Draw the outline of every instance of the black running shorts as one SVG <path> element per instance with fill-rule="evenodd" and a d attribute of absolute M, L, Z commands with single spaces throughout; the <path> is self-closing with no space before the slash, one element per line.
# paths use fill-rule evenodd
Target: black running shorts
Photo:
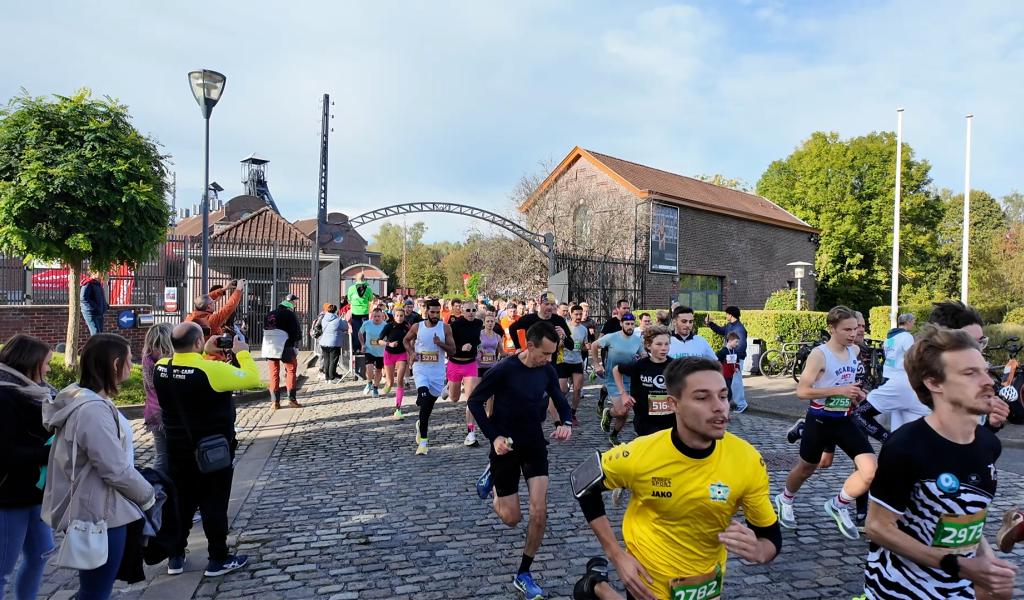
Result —
<path fill-rule="evenodd" d="M 565 379 L 570 378 L 574 374 L 584 374 L 583 363 L 560 363 L 555 366 L 560 379 Z"/>
<path fill-rule="evenodd" d="M 546 445 L 536 446 L 530 446 L 515 444 L 513 451 L 500 456 L 495 453 L 492 445 L 490 453 L 490 460 L 492 479 L 496 496 L 502 497 L 518 494 L 520 472 L 525 480 L 540 476 L 548 476 L 548 458 Z"/>
<path fill-rule="evenodd" d="M 820 461 L 823 451 L 829 447 L 842 449 L 851 459 L 861 454 L 874 452 L 866 436 L 850 416 L 829 418 L 807 414 L 800 446 L 799 456 L 808 463 L 816 464 Z"/>

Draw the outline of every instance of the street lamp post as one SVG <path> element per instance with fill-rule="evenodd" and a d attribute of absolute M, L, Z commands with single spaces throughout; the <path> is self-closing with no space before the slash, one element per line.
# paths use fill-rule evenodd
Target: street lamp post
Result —
<path fill-rule="evenodd" d="M 797 261 L 786 264 L 789 266 L 794 267 L 794 276 L 797 281 L 797 291 L 796 310 L 801 310 L 802 290 L 802 279 L 804 278 L 806 271 L 806 267 L 814 266 L 810 263 L 801 261 Z"/>
<path fill-rule="evenodd" d="M 204 69 L 190 72 L 188 76 L 192 92 L 201 109 L 205 124 L 205 144 L 204 157 L 205 163 L 202 208 L 202 255 L 201 278 L 201 294 L 208 293 L 209 287 L 209 130 L 210 116 L 214 107 L 221 97 L 226 80 L 225 76 L 218 72 Z"/>

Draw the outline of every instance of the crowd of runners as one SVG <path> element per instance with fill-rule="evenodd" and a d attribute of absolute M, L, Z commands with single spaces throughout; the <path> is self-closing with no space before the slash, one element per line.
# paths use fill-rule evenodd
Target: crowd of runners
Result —
<path fill-rule="evenodd" d="M 362 349 L 381 347 L 383 361 L 367 360 L 367 394 L 376 395 L 382 375 L 384 394 L 395 392 L 395 418 L 401 419 L 406 378 L 411 378 L 416 397 L 415 455 L 428 454 L 432 411 L 440 398 L 466 402 L 466 446 L 490 443 L 488 464 L 475 487 L 505 525 L 516 526 L 522 519 L 519 482 L 526 481 L 528 519 L 520 566 L 511 583 L 522 597 L 533 600 L 545 597 L 530 571 L 546 529 L 550 441 L 566 442 L 578 426 L 587 383 L 599 382 L 594 423 L 606 433 L 608 443 L 569 473 L 573 491 L 606 556 L 591 558 L 573 593 L 576 600 L 622 598 L 610 582 L 610 563 L 626 589 L 626 599 L 704 600 L 721 596 L 728 553 L 759 564 L 775 559 L 783 543 L 782 529 L 797 528 L 794 506 L 801 487 L 817 469 L 830 466 L 837 447 L 851 458 L 855 467 L 841 488 L 821 508 L 821 517 L 835 522 L 838 534 L 855 541 L 865 533 L 871 542 L 865 560 L 864 598 L 1010 598 L 1017 567 L 997 556 L 982 530 L 996 488 L 999 433 L 1011 412 L 1011 404 L 1000 399 L 982 352 L 986 345 L 979 313 L 959 302 L 940 302 L 916 335 L 913 315 L 900 315 L 899 326 L 886 335 L 883 385 L 873 390 L 865 377 L 865 320 L 860 313 L 838 305 L 827 314 L 828 341 L 811 350 L 795 394 L 808 402 L 807 414 L 787 433 L 790 443 L 799 443 L 794 466 L 773 499 L 765 463 L 753 445 L 726 431 L 732 415 L 746 409 L 742 375 L 747 340 L 739 309 L 730 306 L 725 327 L 707 321 L 725 340 L 717 352 L 696 330 L 695 310 L 682 306 L 637 316 L 623 299 L 599 328 L 586 303 L 566 304 L 547 291 L 526 301 L 452 300 L 395 297 L 377 300 L 358 335 Z M 1007 512 L 994 544 L 1005 553 L 1024 535 L 1024 515 L 1015 509 Z M 628 491 L 629 503 L 622 521 L 623 544 L 616 537 L 602 501 L 605 490 L 619 506 Z M 631 419 L 635 436 L 626 444 L 620 436 Z M 885 443 L 877 457 L 869 438 Z"/>

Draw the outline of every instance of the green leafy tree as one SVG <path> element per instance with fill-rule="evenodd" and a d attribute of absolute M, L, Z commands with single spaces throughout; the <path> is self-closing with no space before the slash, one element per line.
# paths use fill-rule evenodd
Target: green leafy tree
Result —
<path fill-rule="evenodd" d="M 876 133 L 844 140 L 836 133 L 815 132 L 789 156 L 772 163 L 757 183 L 757 192 L 822 231 L 814 269 L 818 272 L 817 302 L 821 307 L 844 303 L 861 308 L 888 302 L 891 268 L 896 138 L 891 132 Z M 929 162 L 916 159 L 912 148 L 904 143 L 902 158 L 901 248 L 909 249 L 901 254 L 901 285 L 907 285 L 911 294 L 915 288 L 929 288 L 929 281 L 939 263 L 936 248 L 936 226 L 942 217 L 942 205 L 930 190 Z"/>
<path fill-rule="evenodd" d="M 441 263 L 443 257 L 440 250 L 430 245 L 420 244 L 408 250 L 406 267 L 409 287 L 416 289 L 418 294 L 426 294 L 438 296 L 445 294 L 447 282 Z"/>
<path fill-rule="evenodd" d="M 1013 223 L 1024 223 L 1024 194 L 1018 191 L 1014 190 L 1000 200 L 1007 219 Z"/>
<path fill-rule="evenodd" d="M 737 178 L 733 178 L 718 174 L 706 175 L 708 174 L 699 174 L 693 178 L 716 185 L 733 189 L 745 192 L 751 192 L 751 186 L 744 180 Z"/>
<path fill-rule="evenodd" d="M 400 267 L 403 257 L 403 242 L 408 250 L 420 243 L 427 228 L 423 222 L 417 222 L 407 227 L 391 223 L 382 223 L 369 246 L 369 250 L 381 253 L 381 267 L 388 276 L 390 281 L 398 282 L 405 287 L 409 282 L 402 281 Z"/>
<path fill-rule="evenodd" d="M 51 99 L 26 95 L 15 97 L 0 112 L 0 249 L 35 259 L 58 260 L 69 267 L 69 313 L 65 360 L 69 366 L 76 364 L 80 306 L 79 289 L 83 261 L 88 259 L 92 268 L 104 272 L 115 264 L 135 264 L 150 258 L 164 240 L 170 211 L 164 199 L 166 164 L 156 142 L 136 131 L 126 106 L 110 98 L 96 99 L 84 89 L 69 97 L 55 96 Z"/>
<path fill-rule="evenodd" d="M 788 288 L 774 291 L 765 301 L 764 310 L 795 310 L 797 301 L 797 288 Z M 808 310 L 806 297 L 801 297 L 801 301 L 800 310 Z"/>
<path fill-rule="evenodd" d="M 1006 286 L 1006 274 L 997 262 L 997 239 L 1007 231 L 1008 222 L 1002 207 L 994 197 L 982 190 L 971 190 L 969 262 L 968 281 L 970 297 L 975 304 L 980 300 L 988 304 L 1006 304 L 1012 301 Z M 938 192 L 943 205 L 943 217 L 938 228 L 939 251 L 944 269 L 938 272 L 946 281 L 946 296 L 958 297 L 960 292 L 963 224 L 963 193 L 954 195 L 948 188 Z"/>

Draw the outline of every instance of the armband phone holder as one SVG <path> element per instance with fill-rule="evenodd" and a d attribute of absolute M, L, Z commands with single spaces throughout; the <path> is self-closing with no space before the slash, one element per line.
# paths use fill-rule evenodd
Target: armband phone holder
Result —
<path fill-rule="evenodd" d="M 591 456 L 572 471 L 570 475 L 570 481 L 574 497 L 578 499 L 587 493 L 603 480 L 604 476 L 600 452 L 595 450 Z"/>

